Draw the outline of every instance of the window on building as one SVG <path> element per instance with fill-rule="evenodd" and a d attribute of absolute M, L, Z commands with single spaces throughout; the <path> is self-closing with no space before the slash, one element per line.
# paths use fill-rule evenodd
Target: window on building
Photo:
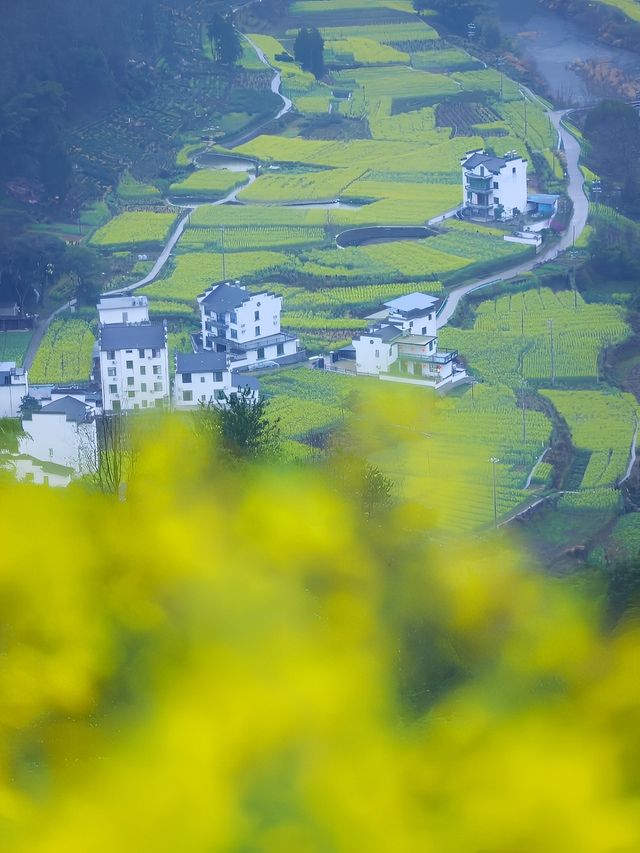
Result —
<path fill-rule="evenodd" d="M 216 382 L 221 382 L 222 380 L 222 372 L 220 371 L 215 371 L 213 374 L 213 381 Z"/>
<path fill-rule="evenodd" d="M 433 349 L 433 342 L 432 340 L 429 344 L 429 351 L 432 351 Z"/>
<path fill-rule="evenodd" d="M 493 201 L 494 204 L 499 204 L 499 198 L 498 196 L 494 196 Z"/>
<path fill-rule="evenodd" d="M 182 380 L 184 384 L 191 384 L 192 382 L 192 374 L 190 373 L 182 373 Z"/>
<path fill-rule="evenodd" d="M 222 390 L 216 390 L 215 394 L 215 398 L 218 400 L 224 400 L 225 396 L 225 392 Z"/>
<path fill-rule="evenodd" d="M 138 350 L 139 358 L 143 359 L 145 356 L 145 349 L 140 349 Z"/>
<path fill-rule="evenodd" d="M 433 314 L 429 313 L 428 318 L 429 321 L 433 320 L 432 319 L 432 315 Z"/>
<path fill-rule="evenodd" d="M 427 332 L 427 327 L 422 327 L 422 333 L 424 336 Z"/>
<path fill-rule="evenodd" d="M 53 448 L 49 448 L 49 456 L 51 460 L 53 458 L 54 452 Z"/>
<path fill-rule="evenodd" d="M 126 363 L 126 369 L 131 370 L 133 370 L 133 361 L 131 360 L 127 360 Z"/>
<path fill-rule="evenodd" d="M 159 358 L 160 356 L 160 350 L 158 349 L 153 349 L 152 352 L 152 357 L 155 358 Z"/>
<path fill-rule="evenodd" d="M 237 330 L 233 329 L 231 331 L 231 338 L 233 339 L 237 339 L 238 335 Z"/>
<path fill-rule="evenodd" d="M 126 352 L 126 354 L 132 354 L 133 352 L 133 350 L 131 349 L 127 349 Z"/>
<path fill-rule="evenodd" d="M 379 358 L 380 356 L 380 352 L 377 348 L 375 351 L 375 358 Z"/>
<path fill-rule="evenodd" d="M 516 167 L 512 167 L 512 174 L 516 174 Z"/>
<path fill-rule="evenodd" d="M 134 390 L 130 390 L 126 393 L 128 393 L 128 399 L 129 397 L 131 399 L 135 397 L 135 392 Z"/>
<path fill-rule="evenodd" d="M 284 354 L 284 344 L 280 343 L 278 344 L 277 345 L 277 355 L 280 356 Z"/>
<path fill-rule="evenodd" d="M 133 386 L 134 384 L 134 377 L 127 377 L 127 385 L 129 386 Z"/>
<path fill-rule="evenodd" d="M 109 393 L 112 394 L 117 394 L 117 385 L 115 384 L 110 384 L 109 387 Z"/>
<path fill-rule="evenodd" d="M 122 312 L 122 321 L 123 323 L 127 323 L 128 321 L 128 312 Z"/>
<path fill-rule="evenodd" d="M 261 333 L 260 328 L 260 326 L 256 326 L 255 329 L 255 337 L 259 337 Z"/>
<path fill-rule="evenodd" d="M 193 392 L 190 390 L 187 390 L 183 391 L 183 401 L 186 402 L 191 402 L 193 399 Z"/>
<path fill-rule="evenodd" d="M 206 378 L 204 375 L 201 375 L 200 378 L 200 382 L 203 383 L 205 382 Z"/>
<path fill-rule="evenodd" d="M 114 350 L 111 350 L 107 351 L 107 358 L 110 360 L 114 360 L 115 358 L 115 352 Z"/>
<path fill-rule="evenodd" d="M 141 392 L 147 392 L 147 384 L 145 383 L 141 383 Z"/>
<path fill-rule="evenodd" d="M 499 187 L 499 186 L 498 182 L 494 181 L 493 184 L 493 189 L 498 189 Z"/>
<path fill-rule="evenodd" d="M 260 319 L 260 314 L 259 310 L 256 310 L 254 313 L 254 319 L 255 321 L 259 321 Z"/>
<path fill-rule="evenodd" d="M 483 166 L 481 166 L 480 169 L 480 175 L 483 176 L 484 176 L 485 172 L 485 170 Z"/>
<path fill-rule="evenodd" d="M 257 351 L 257 360 L 261 360 L 265 358 L 265 351 L 263 347 L 259 347 Z"/>
<path fill-rule="evenodd" d="M 109 377 L 115 377 L 116 375 L 116 368 L 114 367 L 109 367 L 107 373 Z"/>
<path fill-rule="evenodd" d="M 230 315 L 230 323 L 237 324 L 237 316 L 236 312 L 231 312 Z"/>
<path fill-rule="evenodd" d="M 121 410 L 121 405 L 119 400 L 114 400 L 112 406 L 113 404 L 113 411 L 116 412 L 120 412 Z"/>
<path fill-rule="evenodd" d="M 162 392 L 163 389 L 162 384 L 161 382 L 155 382 L 154 385 L 154 392 Z"/>
<path fill-rule="evenodd" d="M 206 394 L 202 394 L 200 397 L 200 400 L 203 404 L 206 403 Z"/>
<path fill-rule="evenodd" d="M 153 374 L 156 375 L 160 375 L 161 371 L 161 369 L 160 365 L 153 365 Z"/>
<path fill-rule="evenodd" d="M 140 368 L 140 374 L 144 376 L 145 374 L 146 376 L 146 367 L 145 365 L 141 365 Z"/>
<path fill-rule="evenodd" d="M 141 405 L 143 409 L 146 408 L 147 408 L 148 404 L 147 400 L 142 400 Z"/>

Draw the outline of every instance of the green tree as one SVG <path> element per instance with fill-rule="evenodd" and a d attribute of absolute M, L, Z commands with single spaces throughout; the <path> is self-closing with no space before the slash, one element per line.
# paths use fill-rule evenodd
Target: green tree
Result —
<path fill-rule="evenodd" d="M 304 70 L 310 71 L 317 79 L 321 77 L 324 72 L 324 41 L 318 29 L 314 28 L 309 29 L 303 28 L 299 30 L 294 43 L 294 57 Z"/>
<path fill-rule="evenodd" d="M 211 403 L 203 406 L 196 414 L 196 431 L 219 442 L 225 452 L 236 458 L 260 458 L 276 456 L 280 449 L 281 439 L 278 419 L 271 418 L 267 402 L 263 399 L 256 400 L 251 390 L 247 387 L 225 397 L 222 407 Z"/>
<path fill-rule="evenodd" d="M 215 14 L 206 28 L 211 47 L 213 59 L 217 63 L 228 65 L 235 64 L 242 55 L 242 47 L 238 33 L 233 24 L 233 19 L 230 14 L 226 15 Z"/>

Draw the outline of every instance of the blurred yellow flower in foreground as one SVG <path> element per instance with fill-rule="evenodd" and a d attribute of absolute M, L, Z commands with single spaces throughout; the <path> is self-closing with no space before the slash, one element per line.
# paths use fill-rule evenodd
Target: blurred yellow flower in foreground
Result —
<path fill-rule="evenodd" d="M 210 461 L 216 450 L 201 445 L 185 421 L 170 419 L 147 438 L 124 502 L 75 488 L 64 493 L 3 484 L 0 503 L 5 533 L 0 572 L 0 850 L 38 853 L 113 853 L 117 851 L 267 853 L 430 853 L 497 851 L 501 853 L 636 853 L 640 848 L 640 685 L 637 629 L 630 625 L 615 636 L 603 636 L 589 610 L 563 587 L 523 570 L 517 554 L 501 540 L 436 544 L 428 539 L 415 506 L 391 508 L 382 519 L 368 520 L 351 494 L 352 476 L 331 467 L 270 467 Z M 361 429 L 358 441 L 363 452 L 382 443 L 385 417 L 378 414 L 369 434 Z M 442 488 L 456 489 L 455 470 Z"/>

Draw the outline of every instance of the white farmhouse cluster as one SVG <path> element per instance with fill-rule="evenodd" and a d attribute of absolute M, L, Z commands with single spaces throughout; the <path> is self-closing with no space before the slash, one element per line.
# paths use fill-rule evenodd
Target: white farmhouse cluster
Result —
<path fill-rule="evenodd" d="M 365 333 L 353 339 L 352 344 L 332 353 L 330 369 L 341 369 L 363 375 L 375 376 L 384 380 L 431 386 L 440 389 L 466 378 L 466 372 L 456 364 L 457 351 L 445 352 L 438 350 L 436 309 L 438 301 L 435 297 L 417 292 L 385 302 L 382 309 L 368 317 L 372 324 Z"/>
<path fill-rule="evenodd" d="M 519 213 L 527 213 L 527 160 L 519 156 L 515 151 L 507 153 L 503 158 L 485 153 L 483 148 L 466 153 L 461 160 L 463 192 L 463 206 L 474 219 L 511 219 Z"/>

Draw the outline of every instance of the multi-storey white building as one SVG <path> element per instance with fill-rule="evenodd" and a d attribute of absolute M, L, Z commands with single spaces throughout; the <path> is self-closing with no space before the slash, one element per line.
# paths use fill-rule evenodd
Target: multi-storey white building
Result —
<path fill-rule="evenodd" d="M 520 213 L 527 213 L 527 160 L 522 158 L 515 152 L 510 152 L 503 157 L 497 157 L 486 153 L 481 149 L 466 154 L 461 160 L 463 192 L 463 204 L 473 218 L 488 219 L 509 219 Z"/>
<path fill-rule="evenodd" d="M 15 362 L 0 362 L 0 418 L 5 417 L 19 417 L 19 410 L 22 400 L 29 392 L 27 371 L 21 368 L 17 368 Z"/>
<path fill-rule="evenodd" d="M 100 325 L 130 323 L 149 323 L 148 301 L 146 296 L 113 296 L 103 295 L 97 306 Z"/>
<path fill-rule="evenodd" d="M 227 365 L 227 355 L 221 352 L 201 351 L 197 353 L 176 353 L 176 370 L 174 384 L 174 404 L 176 409 L 192 409 L 204 405 L 224 405 L 227 398 L 242 389 L 249 388 L 253 397 L 258 398 L 258 384 L 255 378 L 242 376 L 232 372 Z"/>
<path fill-rule="evenodd" d="M 170 392 L 166 324 L 139 323 L 135 325 L 124 323 L 111 323 L 101 326 L 99 334 L 100 366 L 104 412 L 166 407 L 169 402 Z"/>
<path fill-rule="evenodd" d="M 251 294 L 242 287 L 226 284 L 217 284 L 198 297 L 201 312 L 202 336 L 202 346 L 205 350 L 227 353 L 229 365 L 234 369 L 262 362 L 290 360 L 300 351 L 299 339 L 281 331 L 280 322 L 282 298 L 272 293 Z"/>
<path fill-rule="evenodd" d="M 95 470 L 97 455 L 97 437 L 93 407 L 71 396 L 63 396 L 54 400 L 33 413 L 29 419 L 23 419 L 22 424 L 24 435 L 19 441 L 20 454 L 42 462 L 70 469 L 78 476 Z"/>
<path fill-rule="evenodd" d="M 367 318 L 373 322 L 367 332 L 354 339 L 351 345 L 334 352 L 331 367 L 353 371 L 358 374 L 377 376 L 385 380 L 426 384 L 439 388 L 465 377 L 465 372 L 456 365 L 457 351 L 443 352 L 438 349 L 436 310 L 438 299 L 424 293 L 414 293 L 385 302 L 384 308 Z"/>

